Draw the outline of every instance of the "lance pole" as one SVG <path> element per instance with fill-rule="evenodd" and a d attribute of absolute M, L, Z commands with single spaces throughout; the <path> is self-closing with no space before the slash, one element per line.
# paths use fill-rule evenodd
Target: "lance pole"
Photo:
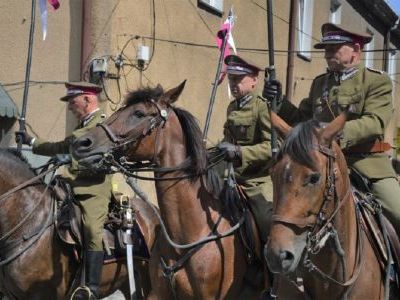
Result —
<path fill-rule="evenodd" d="M 217 68 L 216 75 L 214 81 L 212 90 L 209 103 L 208 110 L 206 118 L 205 125 L 203 133 L 203 140 L 205 144 L 206 142 L 208 133 L 209 125 L 215 100 L 215 98 L 221 73 L 224 56 L 225 51 L 229 34 L 227 29 L 225 29 L 218 32 L 219 36 L 223 41 L 222 45 L 220 49 L 220 55 Z M 231 12 L 230 10 L 228 18 L 232 15 L 232 10 Z"/>
<path fill-rule="evenodd" d="M 268 28 L 268 44 L 269 62 L 269 66 L 265 70 L 265 78 L 268 78 L 269 81 L 276 79 L 276 73 L 274 61 L 274 56 L 273 21 L 273 17 L 272 0 L 267 0 L 267 19 L 268 25 L 267 30 Z M 271 132 L 271 143 L 272 157 L 275 158 L 278 151 L 277 138 L 277 134 L 276 130 L 272 125 Z M 275 96 L 271 103 L 271 107 L 272 111 L 277 112 L 277 100 Z"/>
<path fill-rule="evenodd" d="M 26 131 L 26 125 L 25 127 L 26 119 L 26 113 L 28 97 L 29 85 L 31 65 L 32 60 L 33 38 L 34 40 L 35 22 L 36 0 L 32 0 L 31 15 L 31 20 L 29 37 L 28 52 L 26 67 L 25 78 L 23 98 L 21 113 L 19 117 L 19 131 L 23 132 Z M 22 144 L 22 140 L 20 136 L 17 136 L 17 150 L 21 152 Z"/>

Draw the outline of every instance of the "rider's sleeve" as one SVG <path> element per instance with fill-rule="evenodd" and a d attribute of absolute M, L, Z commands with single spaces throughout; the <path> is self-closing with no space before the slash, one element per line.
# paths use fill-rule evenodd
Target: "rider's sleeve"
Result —
<path fill-rule="evenodd" d="M 35 139 L 34 144 L 33 142 L 32 149 L 33 153 L 46 156 L 54 156 L 57 154 L 69 154 L 69 148 L 74 138 L 73 136 L 68 136 L 68 137 L 63 140 L 64 141 L 54 142 L 50 142 L 43 140 L 39 138 Z"/>

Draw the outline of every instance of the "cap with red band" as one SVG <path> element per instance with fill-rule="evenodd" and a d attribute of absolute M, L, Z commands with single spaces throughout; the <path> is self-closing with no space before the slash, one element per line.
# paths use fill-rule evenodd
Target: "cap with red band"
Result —
<path fill-rule="evenodd" d="M 62 101 L 68 101 L 69 99 L 82 94 L 92 95 L 96 95 L 100 93 L 103 89 L 101 87 L 95 84 L 81 81 L 82 82 L 69 82 L 65 83 L 65 85 L 67 89 L 67 94 L 59 99 Z"/>
<path fill-rule="evenodd" d="M 351 31 L 346 29 L 341 25 L 329 23 L 324 23 L 321 28 L 322 37 L 321 42 L 314 45 L 314 48 L 319 49 L 324 49 L 327 45 L 336 44 L 342 44 L 347 43 L 356 44 L 356 43 L 361 45 L 361 47 L 368 43 L 372 40 L 372 36 L 367 33 L 362 33 Z"/>

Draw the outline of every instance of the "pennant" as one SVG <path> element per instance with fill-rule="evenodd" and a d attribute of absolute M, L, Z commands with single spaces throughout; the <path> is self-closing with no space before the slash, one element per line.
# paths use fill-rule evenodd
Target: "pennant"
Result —
<path fill-rule="evenodd" d="M 226 58 L 225 57 L 231 54 L 231 47 L 235 55 L 237 53 L 232 33 L 232 31 L 234 24 L 235 17 L 233 13 L 233 9 L 231 7 L 229 14 L 227 18 L 221 26 L 221 27 L 217 34 L 217 38 L 216 40 L 218 48 L 221 50 L 223 44 L 224 32 L 226 31 L 227 44 L 225 48 L 224 55 L 224 59 Z M 226 65 L 224 64 L 218 83 L 218 85 L 221 84 L 224 79 L 226 75 Z"/>
<path fill-rule="evenodd" d="M 43 40 L 45 40 L 47 35 L 47 19 L 48 15 L 47 6 L 47 0 L 40 0 L 39 4 L 40 8 L 41 22 L 42 28 Z M 55 10 L 59 8 L 60 5 L 58 0 L 48 0 L 48 1 L 50 4 Z"/>

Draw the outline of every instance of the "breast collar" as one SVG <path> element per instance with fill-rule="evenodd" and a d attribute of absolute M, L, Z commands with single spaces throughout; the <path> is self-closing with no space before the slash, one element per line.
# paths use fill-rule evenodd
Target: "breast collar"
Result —
<path fill-rule="evenodd" d="M 340 82 L 345 81 L 352 78 L 358 73 L 359 69 L 358 67 L 351 67 L 353 68 L 346 69 L 340 72 L 327 71 L 330 72 L 332 74 L 336 82 Z"/>
<path fill-rule="evenodd" d="M 252 94 L 248 94 L 238 99 L 236 99 L 237 108 L 240 109 L 244 107 L 253 97 L 253 95 Z"/>

